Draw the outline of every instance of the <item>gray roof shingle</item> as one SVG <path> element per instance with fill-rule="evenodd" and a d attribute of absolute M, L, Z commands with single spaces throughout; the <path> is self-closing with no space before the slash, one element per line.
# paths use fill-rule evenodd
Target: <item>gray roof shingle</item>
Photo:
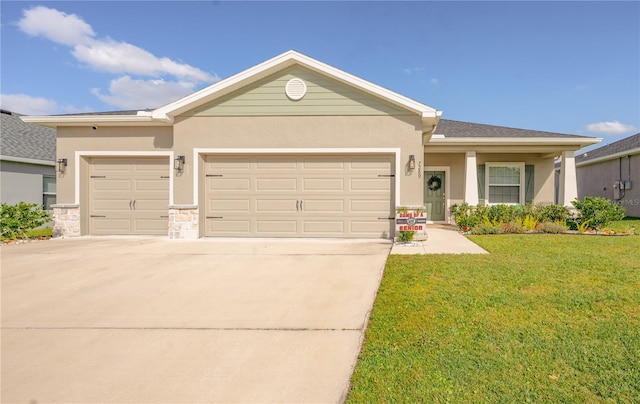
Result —
<path fill-rule="evenodd" d="M 558 133 L 513 128 L 498 126 L 441 119 L 434 133 L 443 135 L 447 138 L 563 138 L 590 139 L 590 137 Z"/>
<path fill-rule="evenodd" d="M 11 157 L 16 157 L 54 162 L 56 158 L 56 131 L 57 130 L 23 122 L 20 118 L 20 114 L 4 110 L 0 110 L 0 155 Z"/>
<path fill-rule="evenodd" d="M 612 143 L 576 156 L 576 163 L 586 162 L 592 160 L 629 151 L 640 148 L 640 133 L 628 137 Z"/>

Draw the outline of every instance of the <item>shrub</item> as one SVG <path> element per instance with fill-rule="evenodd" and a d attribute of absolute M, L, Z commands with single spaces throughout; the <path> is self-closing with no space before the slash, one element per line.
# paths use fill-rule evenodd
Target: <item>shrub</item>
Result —
<path fill-rule="evenodd" d="M 585 228 L 600 229 L 604 226 L 613 221 L 622 220 L 625 214 L 625 208 L 619 205 L 611 203 L 608 199 L 601 197 L 585 197 L 583 201 L 575 200 L 572 203 L 579 213 L 576 219 L 577 228 Z"/>
<path fill-rule="evenodd" d="M 563 222 L 560 221 L 556 222 L 544 222 L 537 225 L 535 230 L 538 232 L 543 233 L 558 234 L 566 232 L 568 228 Z"/>
<path fill-rule="evenodd" d="M 508 222 L 510 223 L 506 223 L 501 226 L 501 231 L 502 233 L 513 234 L 525 233 L 527 229 L 519 222 Z"/>
<path fill-rule="evenodd" d="M 454 205 L 452 208 L 452 212 L 455 223 L 461 228 L 472 228 L 478 225 L 480 221 L 477 214 L 477 209 L 474 211 L 473 207 L 465 202 L 463 203 Z"/>
<path fill-rule="evenodd" d="M 19 202 L 18 204 L 10 205 L 3 203 L 0 206 L 0 236 L 4 239 L 26 238 L 26 232 L 41 226 L 50 220 L 50 216 L 48 212 L 44 210 L 42 205 Z"/>
<path fill-rule="evenodd" d="M 413 240 L 415 231 L 411 231 L 401 230 L 398 235 L 398 241 L 401 242 L 410 242 Z"/>
<path fill-rule="evenodd" d="M 538 221 L 531 214 L 527 214 L 523 222 L 523 225 L 525 229 L 530 231 L 535 229 L 538 224 Z"/>
<path fill-rule="evenodd" d="M 550 222 L 554 223 L 558 221 L 565 222 L 570 216 L 569 210 L 566 206 L 553 204 L 551 205 L 540 205 L 536 206 L 533 213 L 538 222 L 542 223 L 546 222 Z"/>
<path fill-rule="evenodd" d="M 502 233 L 502 229 L 500 226 L 496 226 L 491 224 L 483 223 L 471 229 L 471 234 L 478 235 L 500 234 Z"/>

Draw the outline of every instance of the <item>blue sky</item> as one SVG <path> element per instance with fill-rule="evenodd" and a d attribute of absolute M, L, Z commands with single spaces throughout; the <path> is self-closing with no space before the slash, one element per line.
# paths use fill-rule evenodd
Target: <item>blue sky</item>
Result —
<path fill-rule="evenodd" d="M 292 49 L 443 111 L 443 118 L 521 128 L 602 137 L 606 144 L 640 131 L 640 1 L 614 2 L 517 2 L 426 2 L 325 2 L 113 1 L 41 2 L 1 1 L 1 78 L 2 108 L 26 114 L 54 114 L 158 107 L 288 50 Z"/>

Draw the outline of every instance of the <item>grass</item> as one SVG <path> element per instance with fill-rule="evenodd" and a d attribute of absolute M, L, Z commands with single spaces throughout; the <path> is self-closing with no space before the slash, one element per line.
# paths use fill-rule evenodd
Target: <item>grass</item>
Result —
<path fill-rule="evenodd" d="M 609 229 L 613 230 L 617 232 L 622 232 L 629 233 L 633 232 L 636 234 L 640 234 L 640 218 L 626 217 L 624 220 L 612 222 L 605 226 L 605 229 Z"/>
<path fill-rule="evenodd" d="M 25 232 L 26 239 L 36 239 L 41 237 L 45 238 L 46 237 L 51 237 L 53 234 L 53 229 L 50 227 L 41 227 L 43 228 L 38 228 L 29 230 Z M 4 241 L 8 240 L 12 240 L 10 238 L 2 237 L 0 239 Z"/>
<path fill-rule="evenodd" d="M 390 256 L 369 323 L 365 343 L 353 376 L 348 403 L 397 402 L 590 402 L 640 402 L 640 237 L 592 237 L 565 235 L 500 235 L 469 237 L 490 252 L 490 255 L 460 255 Z"/>

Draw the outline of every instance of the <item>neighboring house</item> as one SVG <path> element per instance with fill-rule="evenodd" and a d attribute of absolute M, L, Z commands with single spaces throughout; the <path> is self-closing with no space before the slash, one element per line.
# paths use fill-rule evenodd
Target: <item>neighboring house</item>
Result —
<path fill-rule="evenodd" d="M 21 202 L 43 204 L 46 209 L 51 209 L 51 205 L 56 202 L 56 179 L 55 166 L 56 144 L 56 130 L 24 122 L 19 118 L 22 115 L 0 109 L 0 199 L 1 203 L 14 204 Z"/>
<path fill-rule="evenodd" d="M 170 238 L 195 238 L 209 236 L 256 237 L 394 237 L 397 206 L 425 207 L 429 222 L 451 222 L 451 206 L 456 203 L 545 203 L 554 201 L 554 158 L 562 155 L 563 203 L 568 203 L 577 196 L 573 151 L 600 141 L 594 138 L 441 120 L 442 112 L 294 51 L 290 51 L 156 110 L 68 116 L 24 117 L 24 121 L 58 128 L 58 157 L 69 159 L 66 174 L 59 178 L 55 231 L 57 235 L 110 234 L 169 234 Z"/>
<path fill-rule="evenodd" d="M 629 137 L 587 152 L 576 157 L 578 196 L 581 200 L 586 196 L 593 196 L 604 197 L 626 208 L 626 216 L 640 217 L 640 133 Z"/>

